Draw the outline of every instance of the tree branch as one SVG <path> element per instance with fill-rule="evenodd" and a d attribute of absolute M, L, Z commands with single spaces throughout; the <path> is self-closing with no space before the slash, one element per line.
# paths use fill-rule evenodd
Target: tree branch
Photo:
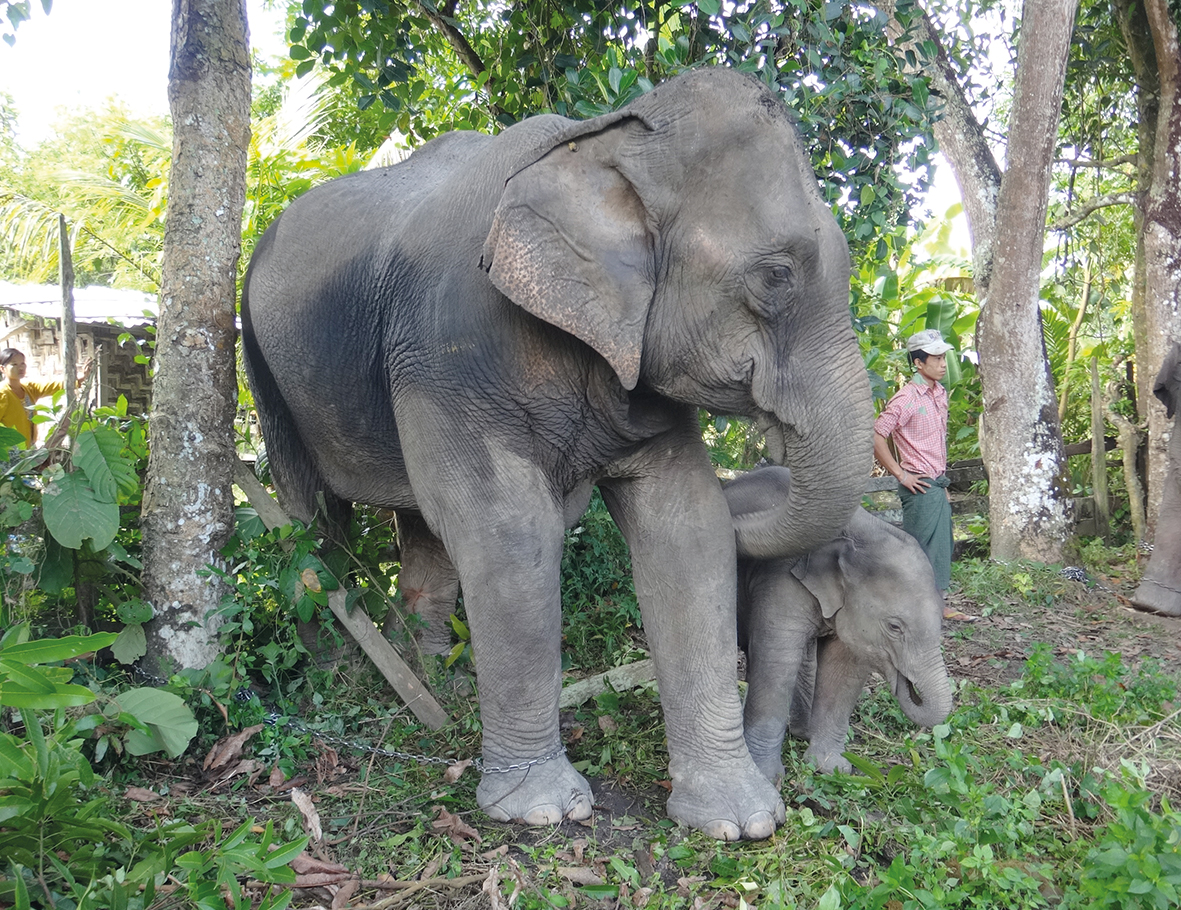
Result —
<path fill-rule="evenodd" d="M 1108 169 L 1128 164 L 1136 165 L 1140 156 L 1133 154 L 1106 160 L 1097 160 L 1084 158 L 1064 159 L 1057 159 L 1057 163 L 1065 164 L 1077 168 L 1087 168 Z"/>
<path fill-rule="evenodd" d="M 446 4 L 443 11 L 430 8 L 418 0 L 414 3 L 447 40 L 462 62 L 474 76 L 480 76 L 486 69 L 485 64 L 463 34 L 449 21 L 455 9 L 455 3 Z"/>
<path fill-rule="evenodd" d="M 1131 192 L 1116 193 L 1094 198 L 1081 207 L 1073 208 L 1060 218 L 1055 219 L 1047 224 L 1047 229 L 1060 231 L 1069 229 L 1080 223 L 1097 210 L 1107 207 L 1126 205 L 1136 206 L 1137 202 L 1136 194 Z"/>
<path fill-rule="evenodd" d="M 415 0 L 415 5 L 422 13 L 446 39 L 461 62 L 475 78 L 486 72 L 487 67 L 463 34 L 452 22 L 457 5 L 457 0 L 449 0 L 438 9 L 431 9 L 419 0 Z M 491 95 L 487 94 L 489 111 L 494 119 L 502 113 L 501 108 L 492 100 Z"/>

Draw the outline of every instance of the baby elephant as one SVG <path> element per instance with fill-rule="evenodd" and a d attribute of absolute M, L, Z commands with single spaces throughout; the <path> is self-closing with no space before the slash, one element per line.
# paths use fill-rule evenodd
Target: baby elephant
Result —
<path fill-rule="evenodd" d="M 755 763 L 768 778 L 777 782 L 783 775 L 782 746 L 786 728 L 810 742 L 806 755 L 824 772 L 852 770 L 843 754 L 851 713 L 871 671 L 879 672 L 909 719 L 926 728 L 944 721 L 952 709 L 951 686 L 941 652 L 942 597 L 926 556 L 911 536 L 859 508 L 836 539 L 796 559 L 739 559 L 738 628 L 740 645 L 746 651 L 748 691 L 744 711 L 745 738 Z M 753 471 L 726 485 L 725 492 L 733 517 L 756 512 L 783 495 L 791 477 L 787 468 L 770 467 Z"/>

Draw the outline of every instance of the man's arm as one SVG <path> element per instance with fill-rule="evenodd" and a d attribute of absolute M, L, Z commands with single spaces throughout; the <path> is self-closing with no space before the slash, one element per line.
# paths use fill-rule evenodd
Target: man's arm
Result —
<path fill-rule="evenodd" d="M 886 437 L 875 431 L 874 436 L 874 454 L 879 463 L 906 488 L 915 495 L 923 493 L 930 487 L 930 481 L 925 481 L 903 469 L 891 453 Z"/>

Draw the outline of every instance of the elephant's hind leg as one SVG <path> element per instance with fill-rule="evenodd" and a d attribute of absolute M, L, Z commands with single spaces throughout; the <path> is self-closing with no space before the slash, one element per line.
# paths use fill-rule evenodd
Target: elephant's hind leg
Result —
<path fill-rule="evenodd" d="M 424 624 L 416 633 L 416 639 L 424 654 L 446 655 L 451 647 L 450 615 L 455 611 L 459 588 L 458 574 L 442 542 L 431 532 L 422 516 L 409 512 L 397 512 L 397 534 L 400 562 L 397 587 L 407 613 L 416 613 Z"/>

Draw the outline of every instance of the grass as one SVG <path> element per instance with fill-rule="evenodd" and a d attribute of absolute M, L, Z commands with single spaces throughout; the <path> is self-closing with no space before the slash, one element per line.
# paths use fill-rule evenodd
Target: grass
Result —
<path fill-rule="evenodd" d="M 242 755 L 256 767 L 216 784 L 200 767 L 212 741 L 265 716 L 263 700 L 215 699 L 205 715 L 205 739 L 177 762 L 111 756 L 95 764 L 114 817 L 147 835 L 167 824 L 193 825 L 189 875 L 222 881 L 222 892 L 197 880 L 184 892 L 214 906 L 233 875 L 257 907 L 262 893 L 249 885 L 271 839 L 295 844 L 306 834 L 307 816 L 292 799 L 291 783 L 312 797 L 324 837 L 316 849 L 362 883 L 350 906 L 377 907 L 732 907 L 909 910 L 913 908 L 1172 907 L 1181 883 L 1181 770 L 1177 665 L 1148 652 L 1131 661 L 1106 652 L 1121 643 L 1167 646 L 1169 639 L 1125 620 L 1121 606 L 1101 588 L 1066 581 L 1052 568 L 971 561 L 956 565 L 956 581 L 982 621 L 946 638 L 948 660 L 957 682 L 957 708 L 945 724 L 928 732 L 909 725 L 883 684 L 871 685 L 854 714 L 849 748 L 856 761 L 853 775 L 820 775 L 801 758 L 807 744 L 790 739 L 785 748 L 787 821 L 769 841 L 725 845 L 673 824 L 665 815 L 667 756 L 658 695 L 651 688 L 605 693 L 561 717 L 570 759 L 593 782 L 598 807 L 591 822 L 541 830 L 491 822 L 475 809 L 476 772 L 448 781 L 442 766 L 406 756 L 472 758 L 480 749 L 477 703 L 461 686 L 470 668 L 430 664 L 430 683 L 457 722 L 435 734 L 397 705 L 371 667 L 355 660 L 274 681 L 264 698 L 281 697 L 292 723 L 263 727 Z M 566 618 L 566 644 L 579 643 L 571 661 L 580 671 L 628 660 L 640 633 L 630 615 L 603 636 L 603 615 L 612 608 L 591 592 Z M 145 804 L 119 797 L 129 782 L 154 789 L 164 799 Z M 297 890 L 291 906 L 328 905 L 331 893 Z M 226 836 L 250 821 L 243 848 L 225 849 Z M 1115 569 L 1127 556 L 1113 553 L 1104 577 L 1119 585 Z M 199 824 L 216 818 L 222 833 L 212 840 Z M 605 576 L 583 575 L 613 592 Z"/>

